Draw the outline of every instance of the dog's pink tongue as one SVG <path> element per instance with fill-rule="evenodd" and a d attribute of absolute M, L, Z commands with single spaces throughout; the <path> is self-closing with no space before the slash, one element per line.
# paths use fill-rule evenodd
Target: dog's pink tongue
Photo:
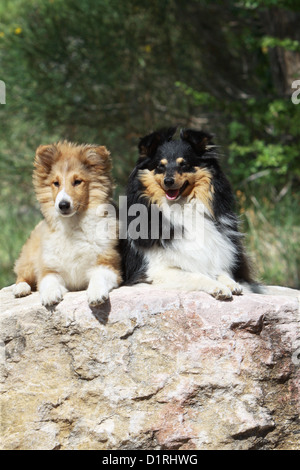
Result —
<path fill-rule="evenodd" d="M 174 200 L 178 197 L 180 190 L 179 192 L 179 188 L 178 190 L 169 190 L 166 192 L 166 196 L 168 200 Z"/>

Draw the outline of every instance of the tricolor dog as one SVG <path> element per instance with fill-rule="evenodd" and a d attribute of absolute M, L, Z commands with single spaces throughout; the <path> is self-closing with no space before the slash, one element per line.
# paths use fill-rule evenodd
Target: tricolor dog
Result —
<path fill-rule="evenodd" d="M 233 295 L 241 295 L 243 291 L 242 283 L 252 283 L 249 265 L 243 247 L 241 234 L 238 228 L 238 219 L 234 212 L 234 197 L 229 183 L 220 167 L 211 136 L 204 132 L 187 129 L 181 131 L 179 139 L 173 139 L 176 127 L 151 133 L 140 140 L 138 161 L 130 177 L 127 192 L 128 203 L 127 238 L 122 244 L 124 281 L 127 286 L 145 281 L 161 287 L 194 291 L 204 291 L 221 300 L 231 299 Z M 133 208 L 147 214 L 141 222 L 140 236 L 135 236 L 130 228 L 134 220 Z"/>

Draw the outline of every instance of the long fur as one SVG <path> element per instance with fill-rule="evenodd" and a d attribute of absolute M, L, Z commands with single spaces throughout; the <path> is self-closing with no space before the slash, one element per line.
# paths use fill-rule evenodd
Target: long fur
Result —
<path fill-rule="evenodd" d="M 218 299 L 229 299 L 242 293 L 241 283 L 253 283 L 249 265 L 244 249 L 241 235 L 238 228 L 238 219 L 234 211 L 234 197 L 229 183 L 221 169 L 210 135 L 201 131 L 182 130 L 178 141 L 173 139 L 176 127 L 155 132 L 142 138 L 139 145 L 139 157 L 136 166 L 129 179 L 127 194 L 128 201 L 127 238 L 122 243 L 124 284 L 131 285 L 142 282 L 148 282 L 169 288 L 206 291 Z M 130 228 L 136 217 L 129 212 L 136 204 L 140 204 L 147 209 L 147 219 L 139 237 L 131 237 Z M 170 228 L 167 237 L 163 236 L 166 225 Z M 183 235 L 179 239 L 175 238 L 179 228 Z M 192 223 L 196 215 L 198 216 L 196 226 Z M 153 227 L 153 220 L 159 221 L 158 226 Z M 192 232 L 196 235 L 191 239 L 187 234 Z M 158 236 L 153 237 L 153 231 L 158 232 Z M 186 218 L 181 218 L 184 209 Z"/>
<path fill-rule="evenodd" d="M 17 276 L 14 292 L 16 297 L 28 295 L 32 290 L 39 289 L 42 303 L 48 307 L 61 301 L 65 292 L 86 289 L 90 306 L 95 306 L 104 302 L 108 297 L 109 292 L 121 283 L 121 262 L 118 250 L 118 225 L 116 217 L 110 209 L 112 205 L 112 196 L 111 161 L 109 152 L 104 146 L 78 145 L 67 142 L 62 142 L 48 146 L 40 146 L 37 150 L 34 165 L 33 181 L 36 193 L 44 218 L 37 226 L 24 246 L 20 256 L 15 265 L 15 272 Z"/>

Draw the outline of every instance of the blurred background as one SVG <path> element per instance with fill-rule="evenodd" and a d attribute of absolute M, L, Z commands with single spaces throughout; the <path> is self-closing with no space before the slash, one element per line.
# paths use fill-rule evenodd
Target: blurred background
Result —
<path fill-rule="evenodd" d="M 0 288 L 14 282 L 13 264 L 30 232 L 41 217 L 36 203 L 31 180 L 35 150 L 39 144 L 48 144 L 62 139 L 105 145 L 111 150 L 114 164 L 114 176 L 117 183 L 116 198 L 122 193 L 137 156 L 137 144 L 140 137 L 161 126 L 181 125 L 204 129 L 214 134 L 222 156 L 222 162 L 235 190 L 242 229 L 246 234 L 245 242 L 255 264 L 258 278 L 264 282 L 299 288 L 300 243 L 300 193 L 300 105 L 292 104 L 292 83 L 300 78 L 300 0 L 225 0 L 219 1 L 187 0 L 0 0 L 0 79 L 6 83 L 6 105 L 0 105 L 0 198 Z"/>

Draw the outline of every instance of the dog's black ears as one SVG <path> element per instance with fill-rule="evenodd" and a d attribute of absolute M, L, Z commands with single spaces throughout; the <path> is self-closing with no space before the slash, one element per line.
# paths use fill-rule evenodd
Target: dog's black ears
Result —
<path fill-rule="evenodd" d="M 140 157 L 141 159 L 148 158 L 152 158 L 155 154 L 159 146 L 166 142 L 170 141 L 174 135 L 178 127 L 171 127 L 173 128 L 162 129 L 158 131 L 152 133 L 142 138 L 141 138 L 140 142 L 138 146 Z"/>
<path fill-rule="evenodd" d="M 197 155 L 201 156 L 208 150 L 208 146 L 213 145 L 212 141 L 213 137 L 214 136 L 210 134 L 203 131 L 199 131 L 188 129 L 182 129 L 180 135 L 181 139 L 189 143 L 190 144 Z"/>

